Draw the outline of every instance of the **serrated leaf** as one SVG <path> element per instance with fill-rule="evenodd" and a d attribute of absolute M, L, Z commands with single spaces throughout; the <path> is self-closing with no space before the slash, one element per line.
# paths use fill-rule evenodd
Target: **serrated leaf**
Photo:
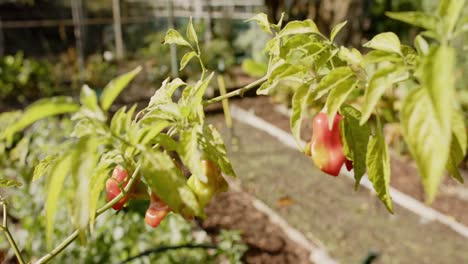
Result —
<path fill-rule="evenodd" d="M 344 117 L 340 124 L 340 129 L 343 145 L 343 150 L 347 158 L 353 161 L 355 184 L 355 190 L 358 189 L 360 181 L 366 170 L 366 162 L 367 150 L 370 134 L 370 129 L 369 124 L 359 125 L 359 121 L 361 118 L 361 113 L 353 107 L 349 105 L 342 105 L 340 112 Z"/>
<path fill-rule="evenodd" d="M 286 25 L 279 33 L 279 36 L 283 37 L 288 35 L 303 34 L 308 34 L 313 33 L 320 34 L 320 33 L 316 25 L 312 20 L 308 19 L 307 19 L 303 21 L 292 21 L 287 24 Z"/>
<path fill-rule="evenodd" d="M 63 156 L 60 159 L 51 169 L 49 180 L 47 187 L 47 193 L 45 205 L 46 231 L 46 237 L 48 248 L 51 248 L 53 240 L 53 236 L 54 218 L 58 200 L 61 194 L 66 176 L 70 173 L 71 164 L 72 162 L 71 155 L 72 154 L 68 153 Z"/>
<path fill-rule="evenodd" d="M 390 18 L 410 24 L 419 27 L 429 30 L 435 30 L 437 26 L 437 19 L 435 16 L 427 14 L 422 12 L 417 12 L 411 11 L 409 12 L 385 12 L 386 16 L 390 17 Z"/>
<path fill-rule="evenodd" d="M 72 98 L 63 96 L 53 97 L 39 100 L 28 107 L 17 121 L 3 131 L 3 133 L 0 133 L 0 138 L 5 138 L 8 144 L 12 143 L 14 134 L 18 132 L 27 127 L 33 123 L 41 119 L 55 115 L 75 112 L 79 110 L 79 105 L 73 102 Z"/>
<path fill-rule="evenodd" d="M 410 151 L 415 160 L 421 176 L 426 195 L 426 202 L 431 203 L 436 194 L 443 177 L 444 169 L 448 159 L 451 136 L 450 130 L 444 129 L 439 123 L 432 107 L 427 93 L 427 89 L 419 88 L 412 91 L 403 102 L 401 113 L 401 123 L 404 137 Z"/>
<path fill-rule="evenodd" d="M 4 177 L 1 177 L 0 180 L 0 187 L 21 187 L 22 185 L 22 183 L 16 180 Z"/>
<path fill-rule="evenodd" d="M 186 33 L 188 40 L 194 42 L 194 43 L 198 43 L 198 39 L 197 34 L 194 28 L 192 20 L 192 18 L 191 16 L 187 27 Z"/>
<path fill-rule="evenodd" d="M 379 130 L 375 136 L 371 136 L 368 144 L 366 160 L 366 164 L 368 171 L 368 177 L 370 181 L 371 181 L 379 199 L 383 202 L 389 212 L 393 214 L 393 206 L 391 197 L 390 192 L 390 160 L 388 152 L 387 146 L 382 135 Z"/>
<path fill-rule="evenodd" d="M 192 48 L 189 42 L 182 37 L 180 33 L 173 29 L 169 29 L 165 36 L 164 44 L 174 44 L 182 46 L 186 46 Z"/>
<path fill-rule="evenodd" d="M 32 180 L 33 182 L 37 180 L 44 175 L 49 172 L 50 167 L 58 158 L 58 156 L 56 155 L 49 155 L 38 163 L 34 169 L 33 176 Z"/>
<path fill-rule="evenodd" d="M 186 183 L 185 177 L 173 162 L 171 158 L 166 154 L 150 148 L 147 152 L 143 153 L 142 160 L 142 174 L 152 191 L 166 203 L 174 212 L 179 213 L 190 214 L 199 216 L 203 215 L 202 211 L 195 195 Z"/>
<path fill-rule="evenodd" d="M 303 147 L 301 143 L 301 138 L 300 134 L 303 115 L 306 110 L 307 97 L 310 90 L 308 85 L 303 85 L 298 87 L 298 88 L 294 93 L 292 100 L 292 112 L 290 120 L 290 124 L 291 130 L 300 151 L 304 151 Z"/>
<path fill-rule="evenodd" d="M 181 158 L 185 165 L 189 168 L 190 172 L 198 178 L 201 182 L 206 183 L 209 181 L 201 165 L 201 161 L 202 155 L 198 143 L 198 134 L 201 132 L 199 127 L 194 127 L 194 128 L 187 130 L 181 132 L 180 137 L 180 141 L 179 154 Z"/>
<path fill-rule="evenodd" d="M 333 27 L 332 32 L 331 30 L 330 40 L 333 42 L 336 36 L 347 23 L 347 21 L 346 21 L 339 23 Z"/>
<path fill-rule="evenodd" d="M 454 71 L 455 73 L 456 54 L 455 50 L 450 47 L 442 45 L 431 50 L 428 56 L 423 59 L 422 68 L 422 87 L 428 91 L 428 94 L 439 124 L 443 130 L 448 131 L 450 130 L 451 111 L 452 110 L 451 106 L 454 98 L 455 82 L 455 78 Z"/>
<path fill-rule="evenodd" d="M 229 160 L 227 156 L 227 152 L 222 138 L 218 131 L 211 125 L 204 125 L 202 134 L 198 136 L 199 139 L 199 143 L 203 150 L 204 155 L 210 160 L 218 165 L 223 173 L 232 177 L 236 177 L 236 175 Z"/>
<path fill-rule="evenodd" d="M 340 85 L 344 82 L 353 77 L 354 75 L 353 71 L 348 67 L 337 67 L 331 71 L 321 79 L 314 92 L 315 94 L 315 98 L 313 99 L 317 100 L 327 93 L 329 91 Z"/>
<path fill-rule="evenodd" d="M 446 167 L 451 176 L 453 177 L 461 183 L 465 182 L 463 178 L 460 174 L 458 167 L 463 160 L 466 154 L 467 150 L 467 141 L 466 128 L 464 123 L 463 114 L 458 111 L 454 109 L 452 113 L 451 128 L 452 126 L 452 135 L 451 139 L 449 157 L 447 162 Z"/>
<path fill-rule="evenodd" d="M 269 23 L 267 15 L 263 13 L 260 13 L 245 21 L 256 21 L 263 31 L 269 34 L 273 34 L 270 28 L 270 23 Z"/>
<path fill-rule="evenodd" d="M 103 90 L 100 100 L 101 106 L 104 111 L 108 110 L 114 101 L 121 92 L 136 76 L 143 68 L 139 66 L 131 71 L 122 75 L 112 80 L 107 84 Z"/>
<path fill-rule="evenodd" d="M 393 84 L 403 80 L 408 77 L 408 72 L 404 70 L 399 69 L 393 64 L 387 67 L 381 68 L 376 72 L 374 74 L 369 81 L 368 86 L 365 91 L 364 98 L 364 103 L 362 111 L 362 117 L 360 123 L 361 125 L 365 123 L 369 118 L 374 110 L 379 100 L 386 90 L 391 88 Z"/>
<path fill-rule="evenodd" d="M 181 60 L 181 62 L 180 71 L 181 71 L 185 68 L 188 63 L 192 58 L 197 56 L 196 52 L 192 51 L 190 52 L 189 52 L 185 54 L 184 55 Z"/>
<path fill-rule="evenodd" d="M 401 55 L 401 46 L 400 41 L 398 37 L 395 33 L 391 32 L 384 32 L 386 33 L 381 33 L 373 37 L 370 41 L 363 45 L 365 47 L 388 52 L 399 54 Z"/>
<path fill-rule="evenodd" d="M 349 95 L 354 89 L 357 85 L 357 79 L 354 75 L 352 77 L 341 83 L 337 86 L 333 88 L 330 92 L 326 102 L 327 113 L 329 125 L 329 129 L 331 130 L 334 122 L 333 121 L 338 110 L 345 101 Z"/>

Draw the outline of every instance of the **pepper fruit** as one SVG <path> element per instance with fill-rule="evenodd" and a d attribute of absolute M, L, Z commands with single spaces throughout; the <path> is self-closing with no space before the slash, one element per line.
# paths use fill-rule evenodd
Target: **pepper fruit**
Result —
<path fill-rule="evenodd" d="M 220 168 L 210 160 L 205 159 L 201 161 L 201 162 L 208 180 L 206 184 L 202 182 L 194 175 L 190 176 L 187 182 L 188 185 L 196 195 L 199 202 L 202 207 L 206 206 L 212 198 L 216 193 L 227 191 L 228 187 L 226 180 L 222 176 Z"/>
<path fill-rule="evenodd" d="M 145 223 L 154 228 L 156 228 L 167 215 L 170 211 L 170 209 L 167 204 L 164 203 L 156 194 L 152 193 L 150 199 L 150 204 L 145 214 Z"/>
<path fill-rule="evenodd" d="M 314 163 L 319 169 L 328 174 L 334 176 L 338 176 L 341 168 L 346 160 L 343 151 L 343 146 L 340 132 L 339 123 L 343 117 L 338 112 L 335 116 L 331 130 L 329 128 L 329 124 L 327 116 L 325 113 L 321 112 L 314 117 L 312 129 L 313 129 L 313 133 L 310 146 L 310 152 Z"/>
<path fill-rule="evenodd" d="M 121 193 L 121 188 L 125 188 L 129 181 L 128 176 L 128 172 L 121 166 L 119 165 L 114 168 L 111 178 L 106 181 L 106 198 L 107 202 L 112 200 Z M 127 194 L 111 207 L 115 210 L 121 210 L 126 202 L 130 199 L 129 194 Z"/>

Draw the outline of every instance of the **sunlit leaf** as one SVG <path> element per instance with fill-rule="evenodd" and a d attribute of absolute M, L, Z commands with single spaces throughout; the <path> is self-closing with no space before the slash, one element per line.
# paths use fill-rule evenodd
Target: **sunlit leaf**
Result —
<path fill-rule="evenodd" d="M 400 41 L 398 37 L 395 33 L 391 32 L 384 32 L 386 33 L 381 33 L 373 37 L 370 41 L 363 45 L 365 47 L 383 51 L 401 54 L 401 46 Z"/>
<path fill-rule="evenodd" d="M 112 80 L 107 84 L 103 90 L 100 100 L 101 106 L 104 111 L 108 110 L 114 101 L 121 92 L 136 76 L 143 68 L 139 66 L 131 71 L 122 75 Z"/>
<path fill-rule="evenodd" d="M 196 176 L 202 183 L 207 183 L 208 179 L 200 163 L 202 155 L 198 143 L 198 134 L 201 132 L 199 127 L 195 127 L 189 130 L 182 131 L 180 135 L 180 144 L 179 153 L 184 164 L 188 167 L 192 174 Z"/>
<path fill-rule="evenodd" d="M 180 33 L 173 29 L 169 29 L 165 36 L 164 43 L 165 44 L 174 44 L 182 46 L 186 46 L 191 48 L 191 46 L 180 34 Z"/>
<path fill-rule="evenodd" d="M 180 67 L 180 71 L 184 69 L 188 63 L 192 58 L 197 56 L 196 52 L 192 51 L 190 52 L 189 52 L 185 54 L 184 55 L 181 60 Z"/>
<path fill-rule="evenodd" d="M 308 85 L 302 85 L 295 91 L 292 100 L 292 112 L 290 120 L 290 125 L 292 134 L 296 140 L 298 147 L 301 151 L 304 151 L 303 147 L 301 143 L 301 138 L 300 134 L 303 115 L 306 110 L 307 96 L 310 90 Z"/>
<path fill-rule="evenodd" d="M 289 35 L 298 34 L 304 34 L 313 33 L 320 34 L 320 33 L 316 25 L 312 20 L 308 19 L 307 19 L 303 21 L 292 21 L 287 24 L 286 25 L 278 34 L 282 37 Z"/>
<path fill-rule="evenodd" d="M 18 187 L 22 186 L 22 183 L 16 180 L 4 177 L 0 177 L 0 187 Z"/>
<path fill-rule="evenodd" d="M 326 75 L 322 78 L 315 90 L 315 100 L 319 99 L 329 91 L 334 88 L 340 86 L 344 82 L 345 82 L 351 78 L 353 78 L 354 74 L 350 67 L 337 67 L 331 71 Z"/>
<path fill-rule="evenodd" d="M 260 13 L 245 21 L 256 21 L 263 31 L 270 34 L 273 34 L 270 28 L 270 23 L 269 23 L 267 15 L 263 13 Z"/>
<path fill-rule="evenodd" d="M 452 177 L 462 183 L 464 182 L 463 178 L 460 174 L 458 167 L 463 160 L 466 154 L 467 150 L 467 140 L 466 129 L 462 113 L 454 109 L 452 113 L 452 121 L 451 119 L 452 133 L 449 157 L 447 162 L 446 167 Z"/>
<path fill-rule="evenodd" d="M 385 12 L 386 16 L 390 17 L 390 18 L 404 22 L 418 27 L 424 28 L 428 30 L 435 30 L 437 26 L 437 19 L 435 16 L 427 14 L 422 12 L 417 12 L 412 11 L 408 12 Z"/>
<path fill-rule="evenodd" d="M 191 16 L 187 27 L 186 33 L 187 37 L 191 42 L 198 43 L 198 39 L 197 34 L 194 28 L 192 20 L 192 18 Z"/>
<path fill-rule="evenodd" d="M 230 176 L 235 177 L 236 175 L 229 160 L 227 156 L 227 152 L 222 138 L 218 131 L 211 125 L 204 125 L 202 134 L 198 135 L 199 143 L 203 150 L 204 155 L 210 160 L 218 165 L 223 173 Z"/>
<path fill-rule="evenodd" d="M 347 21 L 346 21 L 339 23 L 333 27 L 333 28 L 330 35 L 330 40 L 333 42 L 336 36 L 347 23 Z"/>
<path fill-rule="evenodd" d="M 330 128 L 330 130 L 333 125 L 333 121 L 338 110 L 352 91 L 356 88 L 357 83 L 357 79 L 354 75 L 352 77 L 343 82 L 342 82 L 331 90 L 327 98 L 326 105 L 326 111 Z"/>

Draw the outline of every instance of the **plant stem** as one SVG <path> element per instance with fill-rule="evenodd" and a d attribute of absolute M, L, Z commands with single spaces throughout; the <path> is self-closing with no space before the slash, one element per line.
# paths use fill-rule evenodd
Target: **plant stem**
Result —
<path fill-rule="evenodd" d="M 79 233 L 78 229 L 71 234 L 55 248 L 50 252 L 39 259 L 35 264 L 41 264 L 46 263 L 49 261 L 61 252 L 77 238 Z M 135 169 L 128 183 L 124 189 L 124 193 L 123 191 L 112 200 L 96 211 L 96 217 L 97 217 L 104 212 L 110 208 L 115 204 L 129 192 L 135 181 L 137 177 L 139 171 L 141 167 L 140 163 Z M 21 263 L 22 264 L 25 262 Z"/>
<path fill-rule="evenodd" d="M 3 207 L 3 223 L 1 227 L 1 228 L 8 240 L 11 246 L 14 250 L 16 256 L 19 263 L 22 264 L 26 263 L 23 258 L 19 249 L 16 243 L 16 242 L 10 232 L 7 225 L 7 209 L 6 205 L 4 201 L 2 201 Z"/>
<path fill-rule="evenodd" d="M 202 104 L 205 106 L 209 105 L 213 103 L 218 102 L 231 97 L 236 96 L 238 95 L 243 96 L 244 93 L 256 87 L 267 80 L 267 78 L 266 76 L 249 84 L 244 87 L 238 89 L 234 91 L 219 96 L 206 101 Z"/>

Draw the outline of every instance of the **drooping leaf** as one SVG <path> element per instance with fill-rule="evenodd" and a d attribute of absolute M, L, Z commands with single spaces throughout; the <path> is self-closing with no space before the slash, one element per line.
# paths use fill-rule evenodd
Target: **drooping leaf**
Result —
<path fill-rule="evenodd" d="M 64 182 L 66 177 L 70 172 L 71 165 L 72 161 L 71 157 L 71 153 L 67 153 L 61 157 L 59 161 L 51 168 L 49 179 L 47 187 L 47 195 L 45 204 L 46 226 L 46 237 L 48 248 L 51 248 L 53 240 L 53 236 L 54 218 L 58 201 L 62 191 Z"/>
<path fill-rule="evenodd" d="M 467 141 L 466 128 L 464 122 L 462 113 L 454 109 L 452 113 L 452 118 L 451 122 L 452 132 L 449 157 L 447 162 L 446 167 L 451 176 L 457 180 L 462 183 L 464 182 L 463 178 L 460 174 L 458 167 L 463 160 L 467 152 Z"/>
<path fill-rule="evenodd" d="M 273 34 L 270 28 L 270 23 L 269 23 L 267 15 L 263 13 L 260 13 L 245 21 L 256 21 L 263 31 L 269 34 Z"/>
<path fill-rule="evenodd" d="M 361 118 L 361 113 L 353 107 L 349 105 L 343 105 L 340 110 L 340 113 L 344 116 L 343 121 L 340 122 L 340 129 L 343 145 L 343 150 L 347 159 L 351 160 L 353 161 L 355 184 L 355 190 L 358 189 L 360 181 L 366 170 L 366 162 L 367 150 L 370 134 L 370 128 L 368 124 L 358 125 Z"/>
<path fill-rule="evenodd" d="M 204 155 L 210 160 L 218 165 L 223 173 L 232 177 L 236 177 L 236 175 L 229 160 L 227 156 L 227 152 L 222 138 L 218 131 L 211 125 L 204 125 L 202 134 L 198 136 L 199 141 L 199 145 L 202 147 Z"/>
<path fill-rule="evenodd" d="M 364 99 L 364 103 L 362 113 L 362 117 L 360 123 L 361 125 L 365 123 L 371 115 L 375 108 L 379 100 L 386 90 L 391 88 L 393 84 L 403 80 L 408 77 L 407 71 L 399 69 L 394 65 L 389 65 L 391 66 L 381 68 L 375 72 L 371 78 L 365 91 Z"/>
<path fill-rule="evenodd" d="M 375 136 L 371 136 L 368 145 L 367 151 L 366 164 L 368 171 L 368 178 L 372 183 L 375 190 L 379 198 L 384 204 L 389 212 L 393 214 L 393 206 L 391 197 L 390 192 L 390 175 L 391 171 L 390 166 L 390 160 L 388 151 L 387 146 L 380 130 L 378 127 L 378 131 Z"/>
<path fill-rule="evenodd" d="M 329 127 L 331 129 L 333 125 L 333 121 L 338 110 L 352 91 L 354 90 L 357 85 L 357 80 L 356 76 L 352 76 L 352 77 L 343 82 L 342 82 L 331 90 L 327 98 L 326 105 L 327 110 L 326 111 L 328 117 Z"/>
<path fill-rule="evenodd" d="M 353 78 L 354 74 L 350 67 L 337 67 L 324 76 L 319 83 L 314 92 L 316 96 L 315 95 L 315 100 L 317 100 L 327 93 L 329 91 L 339 86 L 344 82 L 345 82 L 351 78 Z"/>
<path fill-rule="evenodd" d="M 143 68 L 139 66 L 131 71 L 122 75 L 112 80 L 107 84 L 103 90 L 100 100 L 101 106 L 104 111 L 108 110 L 114 101 L 121 92 L 136 76 Z"/>
<path fill-rule="evenodd" d="M 150 107 L 155 105 L 168 103 L 168 101 L 172 102 L 171 97 L 175 90 L 181 86 L 186 85 L 181 79 L 177 78 L 169 82 L 169 78 L 165 80 L 164 80 L 161 87 L 157 90 L 153 96 L 151 97 L 149 105 Z"/>
<path fill-rule="evenodd" d="M 306 110 L 307 97 L 310 90 L 308 85 L 302 85 L 295 91 L 292 100 L 292 112 L 290 120 L 290 125 L 292 134 L 296 140 L 298 147 L 302 151 L 304 151 L 303 147 L 301 143 L 301 138 L 300 133 L 303 115 Z"/>
<path fill-rule="evenodd" d="M 190 52 L 189 52 L 185 54 L 184 55 L 181 60 L 180 67 L 180 71 L 181 71 L 185 68 L 188 63 L 192 58 L 197 56 L 196 52 L 192 51 Z"/>
<path fill-rule="evenodd" d="M 207 183 L 208 179 L 201 165 L 201 160 L 202 154 L 199 147 L 198 142 L 198 135 L 201 131 L 200 130 L 201 128 L 197 126 L 189 130 L 185 130 L 181 132 L 180 137 L 180 144 L 179 153 L 184 164 L 188 167 L 192 174 L 196 176 L 202 183 Z"/>
<path fill-rule="evenodd" d="M 154 149 L 149 149 L 147 152 L 143 153 L 142 162 L 142 174 L 144 178 L 149 185 L 152 191 L 166 203 L 176 213 L 190 214 L 199 216 L 203 215 L 202 211 L 195 195 L 186 183 L 185 177 L 173 162 L 171 158 L 166 154 Z"/>
<path fill-rule="evenodd" d="M 415 160 L 421 176 L 426 195 L 426 202 L 431 203 L 436 194 L 443 177 L 444 169 L 448 159 L 451 136 L 450 130 L 447 130 L 441 127 L 431 104 L 427 89 L 419 88 L 412 91 L 404 100 L 401 112 L 401 121 L 404 138 L 408 145 L 410 151 Z"/>
<path fill-rule="evenodd" d="M 409 12 L 385 12 L 386 16 L 390 17 L 390 18 L 404 22 L 409 24 L 429 30 L 435 30 L 437 26 L 437 19 L 435 16 L 427 14 L 422 12 L 417 12 L 411 11 Z"/>
<path fill-rule="evenodd" d="M 173 29 L 169 29 L 165 36 L 164 44 L 173 44 L 183 46 L 191 47 L 190 43 L 181 36 L 180 33 Z"/>
<path fill-rule="evenodd" d="M 381 33 L 373 37 L 370 41 L 363 45 L 365 47 L 388 52 L 399 54 L 401 54 L 401 46 L 400 41 L 398 37 L 395 33 L 391 32 L 384 32 L 386 33 Z"/>
<path fill-rule="evenodd" d="M 336 36 L 347 23 L 347 21 L 346 21 L 339 23 L 333 27 L 332 32 L 331 30 L 330 40 L 333 42 Z"/>
<path fill-rule="evenodd" d="M 435 114 L 441 129 L 447 132 L 450 130 L 451 110 L 452 110 L 451 106 L 454 98 L 455 84 L 454 72 L 455 72 L 456 53 L 454 49 L 443 45 L 431 50 L 428 56 L 423 59 L 422 68 L 422 87 L 427 90 Z"/>
<path fill-rule="evenodd" d="M 42 99 L 32 104 L 28 107 L 17 121 L 3 131 L 3 133 L 0 133 L 0 138 L 5 138 L 10 145 L 15 133 L 20 131 L 35 122 L 41 119 L 52 116 L 60 114 L 70 113 L 78 111 L 79 107 L 70 97 L 61 96 L 59 97 L 54 97 L 50 98 Z"/>
<path fill-rule="evenodd" d="M 32 181 L 36 181 L 37 180 L 44 175 L 48 173 L 49 170 L 51 165 L 53 165 L 54 162 L 57 161 L 58 157 L 57 155 L 49 155 L 38 163 L 34 169 Z"/>

